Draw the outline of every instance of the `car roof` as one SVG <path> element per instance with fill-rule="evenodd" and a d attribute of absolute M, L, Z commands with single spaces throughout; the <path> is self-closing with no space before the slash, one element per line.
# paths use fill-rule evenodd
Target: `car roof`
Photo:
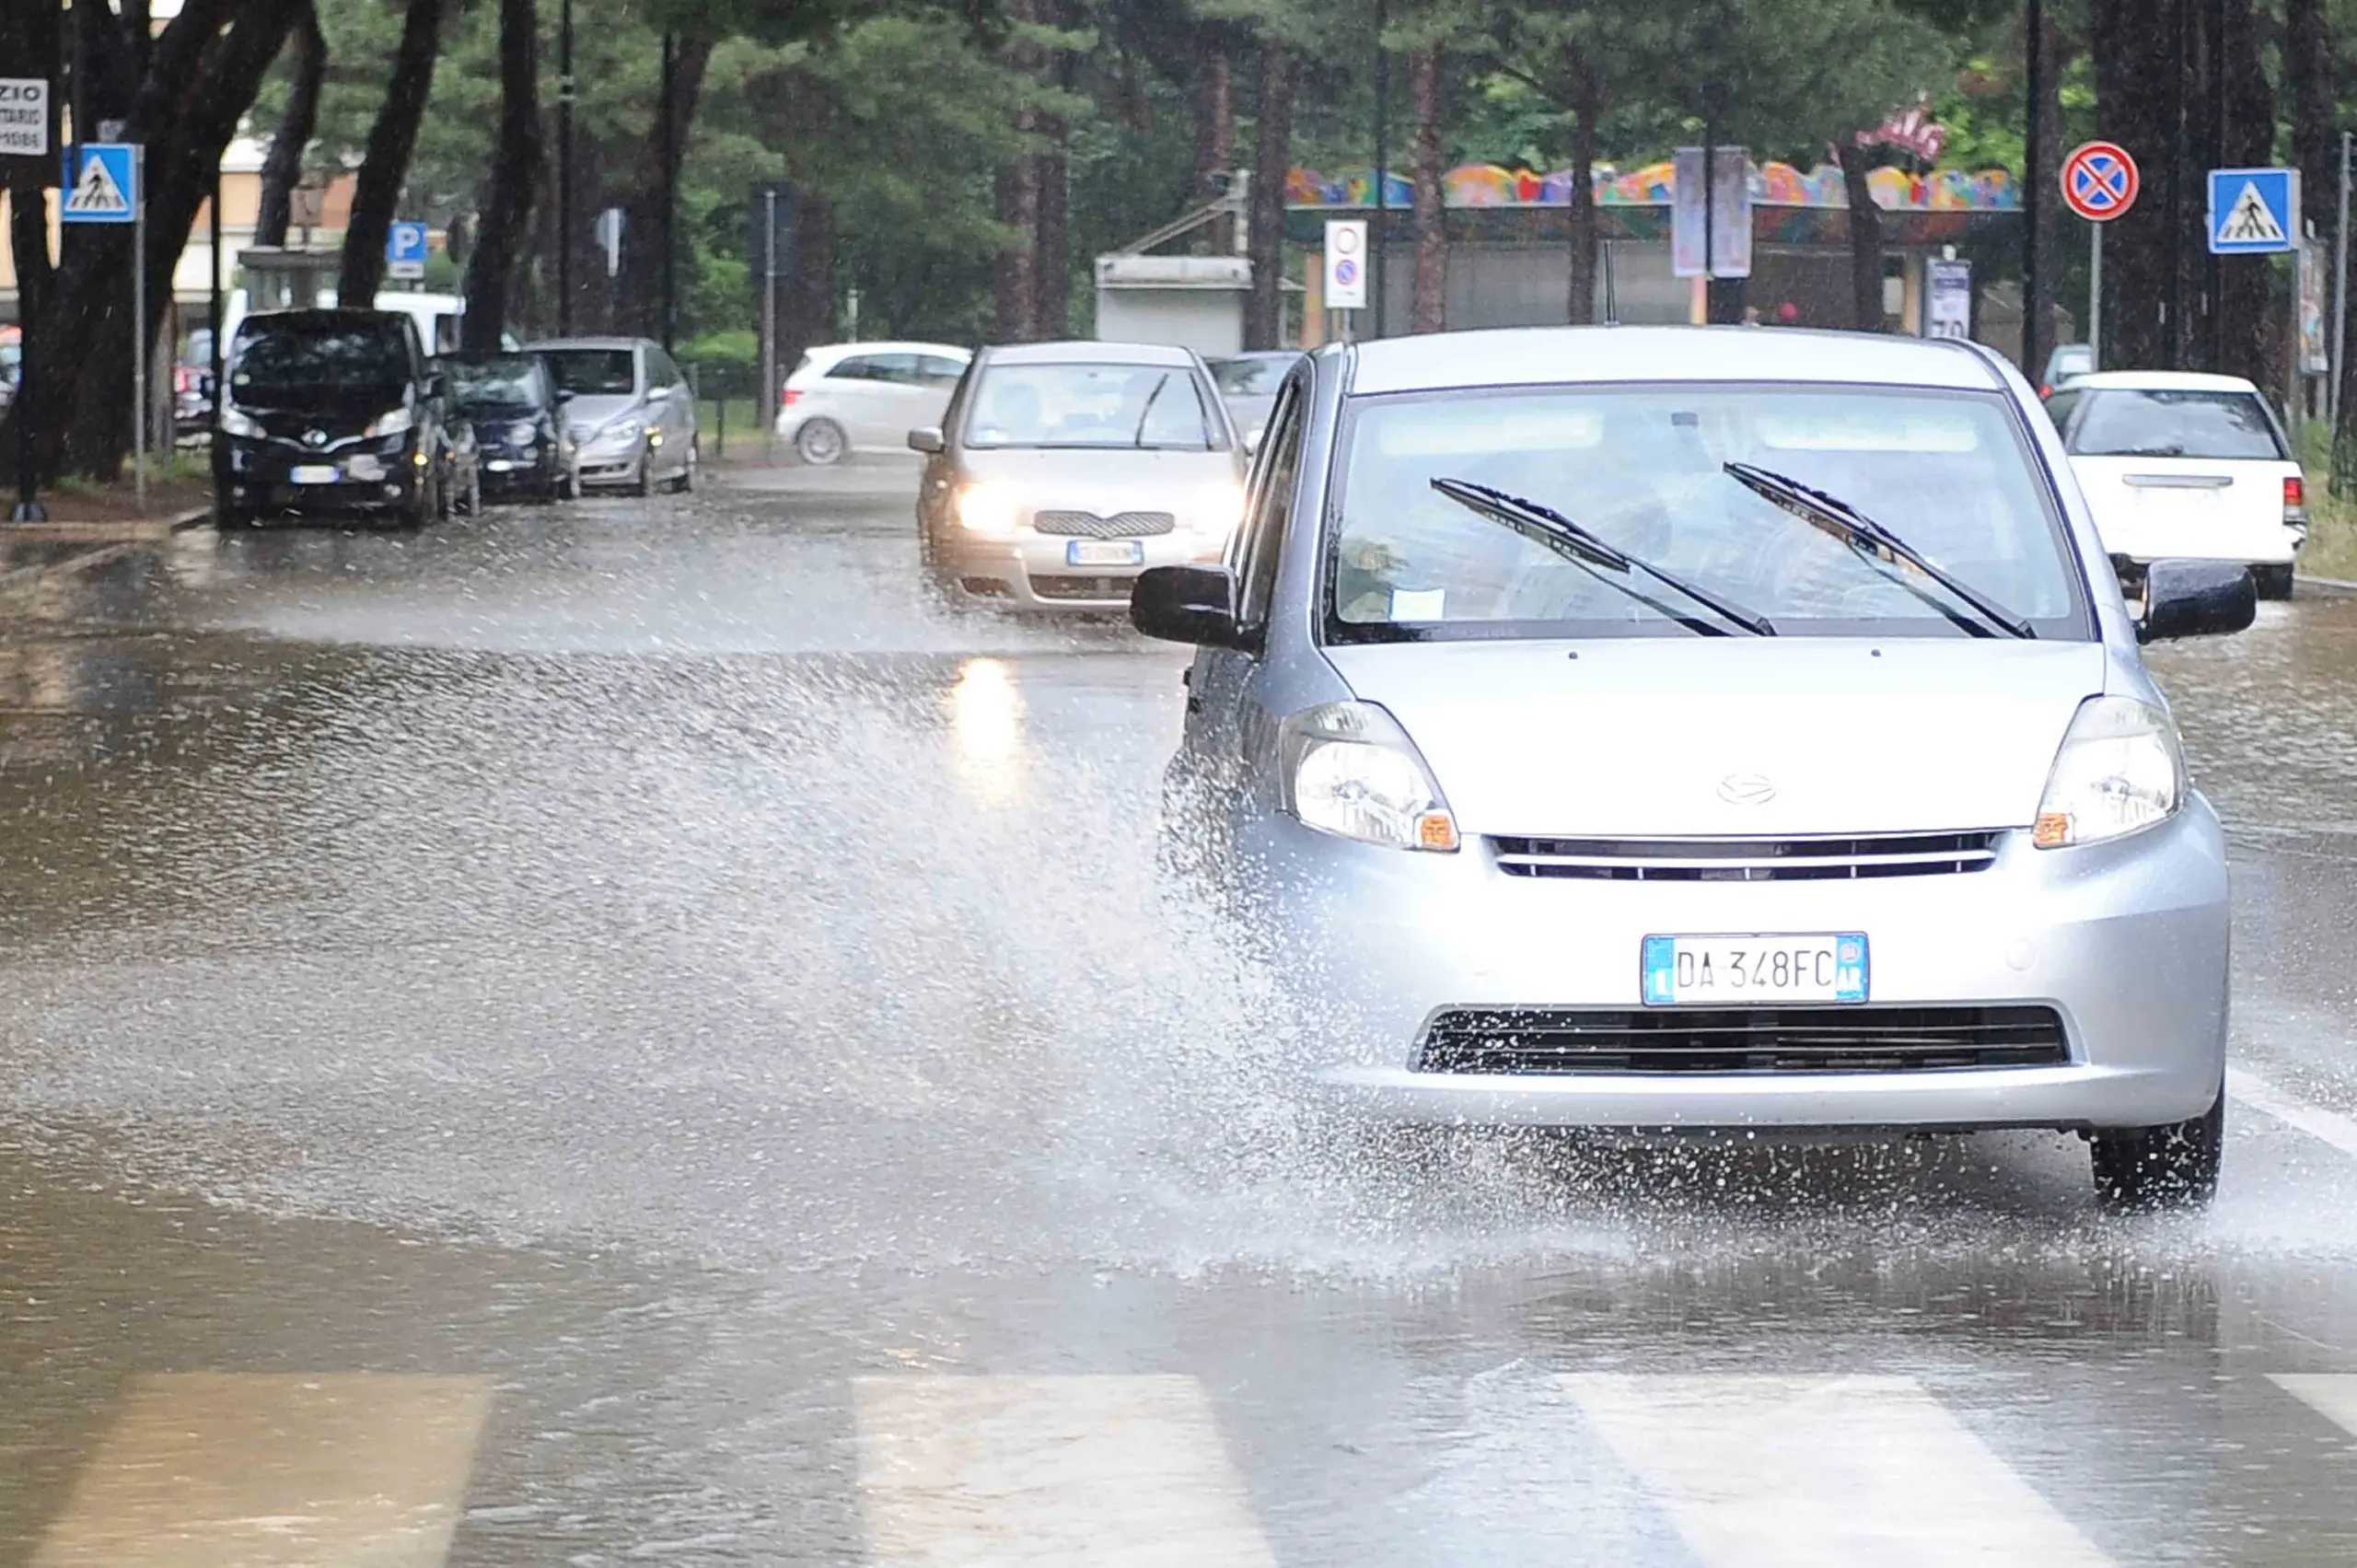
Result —
<path fill-rule="evenodd" d="M 812 345 L 804 351 L 814 360 L 844 358 L 862 354 L 883 353 L 913 353 L 970 358 L 973 351 L 964 347 L 931 342 L 889 340 Z"/>
<path fill-rule="evenodd" d="M 1096 364 L 1186 366 L 1194 363 L 1195 355 L 1187 348 L 1167 344 L 1081 340 L 990 346 L 983 351 L 991 364 Z"/>
<path fill-rule="evenodd" d="M 524 344 L 524 352 L 541 352 L 563 349 L 607 349 L 611 350 L 633 349 L 642 346 L 656 346 L 650 339 L 616 335 L 612 336 L 585 336 L 533 340 Z"/>
<path fill-rule="evenodd" d="M 2223 375 L 2189 372 L 2127 370 L 2092 372 L 2072 377 L 2067 386 L 2073 390 L 2108 389 L 2198 390 L 2257 393 L 2258 389 L 2247 378 Z"/>
<path fill-rule="evenodd" d="M 268 326 L 319 327 L 323 328 L 347 327 L 364 322 L 385 324 L 408 322 L 411 319 L 407 313 L 395 310 L 330 307 L 314 307 L 250 312 L 239 321 L 238 331 L 242 334 L 249 325 L 258 323 Z"/>
<path fill-rule="evenodd" d="M 2003 385 L 1997 370 L 1970 349 L 1939 341 L 1893 335 L 1764 327 L 1604 326 L 1503 329 L 1435 333 L 1361 343 L 1353 347 L 1350 391 L 1359 394 L 1573 382 L 1686 381 L 1857 383 L 1986 390 Z"/>

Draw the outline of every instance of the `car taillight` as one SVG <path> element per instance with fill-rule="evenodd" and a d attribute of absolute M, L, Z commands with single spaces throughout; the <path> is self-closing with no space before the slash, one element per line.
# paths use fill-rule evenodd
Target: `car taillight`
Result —
<path fill-rule="evenodd" d="M 2291 476 L 2282 481 L 2282 496 L 2284 521 L 2305 521 L 2305 482 L 2302 477 Z"/>
<path fill-rule="evenodd" d="M 191 367 L 180 366 L 174 370 L 174 390 L 176 394 L 186 394 L 194 390 L 194 372 Z"/>
<path fill-rule="evenodd" d="M 799 389 L 788 387 L 782 391 L 782 406 L 790 407 L 799 401 L 803 394 Z"/>
<path fill-rule="evenodd" d="M 2038 389 L 2038 395 L 2042 401 L 2050 399 L 2052 389 L 2049 384 L 2041 384 Z"/>

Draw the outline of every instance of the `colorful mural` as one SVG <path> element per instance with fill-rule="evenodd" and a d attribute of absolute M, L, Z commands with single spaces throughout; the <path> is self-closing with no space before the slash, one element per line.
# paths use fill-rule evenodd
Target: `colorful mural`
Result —
<path fill-rule="evenodd" d="M 1925 176 L 1893 168 L 1877 168 L 1868 175 L 1869 189 L 1877 207 L 1896 211 L 2019 211 L 2018 192 L 2005 170 L 1938 170 Z M 1464 165 L 1442 175 L 1445 204 L 1455 209 L 1568 205 L 1573 173 L 1565 169 L 1545 174 L 1492 165 Z M 1753 202 L 1758 205 L 1845 209 L 1848 204 L 1841 171 L 1836 165 L 1821 164 L 1805 173 L 1792 165 L 1773 161 L 1751 166 L 1749 180 Z M 1591 174 L 1595 200 L 1600 206 L 1667 205 L 1675 185 L 1672 165 L 1666 159 L 1625 173 L 1599 164 Z M 1371 169 L 1329 176 L 1296 168 L 1287 174 L 1287 204 L 1298 208 L 1372 207 L 1374 188 Z M 1395 173 L 1388 176 L 1385 205 L 1403 209 L 1412 204 L 1411 182 Z"/>

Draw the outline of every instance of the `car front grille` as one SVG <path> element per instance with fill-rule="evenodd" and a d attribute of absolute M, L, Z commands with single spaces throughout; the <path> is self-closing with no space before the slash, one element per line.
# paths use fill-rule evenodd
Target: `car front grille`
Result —
<path fill-rule="evenodd" d="M 1097 539 L 1141 538 L 1166 535 L 1174 531 L 1176 519 L 1173 513 L 1158 511 L 1126 511 L 1109 517 L 1081 510 L 1043 510 L 1034 514 L 1035 531 L 1044 535 Z"/>
<path fill-rule="evenodd" d="M 1419 1049 L 1416 1070 L 1437 1073 L 1515 1074 L 1704 1073 L 1743 1074 L 1904 1072 L 2060 1064 L 2069 1060 L 2061 1019 L 2049 1006 L 1868 1006 L 1747 1009 L 1664 1008 L 1633 1010 L 1457 1008 L 1434 1016 Z"/>
<path fill-rule="evenodd" d="M 1769 881 L 1910 877 L 1980 872 L 1993 864 L 2001 833 L 1991 831 L 1866 837 L 1811 837 L 1775 839 L 1626 840 L 1492 837 L 1490 841 L 1502 871 L 1518 877 L 1644 881 Z"/>
<path fill-rule="evenodd" d="M 1125 577 L 1049 575 L 1033 575 L 1028 582 L 1035 596 L 1044 599 L 1125 601 L 1132 596 L 1135 579 Z"/>

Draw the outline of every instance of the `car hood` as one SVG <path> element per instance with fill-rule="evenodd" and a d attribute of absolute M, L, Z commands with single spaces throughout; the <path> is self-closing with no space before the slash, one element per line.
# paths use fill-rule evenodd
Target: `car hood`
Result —
<path fill-rule="evenodd" d="M 1982 830 L 2030 824 L 2063 733 L 2082 701 L 2104 689 L 2106 656 L 2100 644 L 2027 641 L 1701 637 L 1563 643 L 1480 642 L 1335 646 L 1326 654 L 1357 696 L 1387 707 L 1415 740 L 1468 832 L 1577 837 L 1782 836 Z"/>
<path fill-rule="evenodd" d="M 620 415 L 636 412 L 638 401 L 633 395 L 580 395 L 569 400 L 564 406 L 564 416 L 570 427 L 586 433 L 595 431 Z"/>
<path fill-rule="evenodd" d="M 1238 470 L 1233 452 L 1215 451 L 1134 449 L 1012 448 L 961 451 L 960 467 L 970 480 L 1004 482 L 1014 488 L 1023 507 L 1059 506 L 1083 507 L 1101 513 L 1150 506 L 1171 508 L 1189 494 L 1207 484 L 1237 480 Z"/>

